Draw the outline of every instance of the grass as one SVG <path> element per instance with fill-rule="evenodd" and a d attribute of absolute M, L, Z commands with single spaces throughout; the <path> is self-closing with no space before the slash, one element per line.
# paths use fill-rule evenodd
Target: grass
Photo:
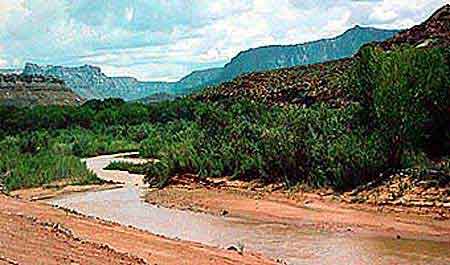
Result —
<path fill-rule="evenodd" d="M 110 170 L 127 171 L 134 174 L 144 174 L 148 171 L 148 167 L 152 166 L 148 163 L 144 164 L 137 164 L 128 162 L 118 161 L 113 161 L 105 168 L 103 169 L 108 170 Z"/>
<path fill-rule="evenodd" d="M 1 170 L 4 177 L 3 182 L 7 191 L 41 186 L 45 184 L 49 184 L 56 181 L 65 180 L 75 185 L 99 184 L 103 182 L 91 171 L 87 169 L 85 163 L 81 162 L 79 158 L 71 155 L 54 155 L 44 151 L 33 155 L 28 154 L 8 153 L 9 159 L 2 159 L 1 164 Z"/>

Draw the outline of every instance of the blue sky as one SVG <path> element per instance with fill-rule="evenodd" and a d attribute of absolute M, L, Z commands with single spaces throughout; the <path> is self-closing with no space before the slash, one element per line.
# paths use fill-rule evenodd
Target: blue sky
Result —
<path fill-rule="evenodd" d="M 42 64 L 76 65 L 89 64 L 100 66 L 105 73 L 114 76 L 130 75 L 142 80 L 174 81 L 193 71 L 223 65 L 240 51 L 259 46 L 274 44 L 294 44 L 338 35 L 356 24 L 386 28 L 407 28 L 419 23 L 425 19 L 435 10 L 450 0 L 361 0 L 357 1 L 329 0 L 0 0 L 0 68 L 12 67 L 21 68 L 26 61 Z"/>

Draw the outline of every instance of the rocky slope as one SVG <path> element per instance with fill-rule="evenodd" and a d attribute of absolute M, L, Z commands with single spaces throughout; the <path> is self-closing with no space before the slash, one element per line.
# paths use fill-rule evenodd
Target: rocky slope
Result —
<path fill-rule="evenodd" d="M 423 47 L 427 46 L 442 47 L 450 47 L 450 4 L 448 4 L 435 12 L 430 18 L 423 23 L 412 28 L 401 32 L 392 38 L 379 44 L 385 49 L 392 49 L 395 45 L 406 44 Z"/>
<path fill-rule="evenodd" d="M 40 66 L 35 64 L 27 63 L 23 72 L 27 75 L 37 75 L 52 76 L 64 80 L 68 86 L 81 96 L 88 98 L 99 98 L 118 97 L 128 100 L 134 100 L 162 93 L 180 96 L 190 94 L 206 86 L 217 85 L 230 80 L 243 73 L 301 65 L 338 59 L 353 55 L 362 45 L 373 41 L 384 40 L 394 35 L 397 31 L 382 30 L 371 28 L 356 27 L 335 38 L 322 40 L 304 44 L 285 46 L 274 46 L 257 48 L 242 52 L 234 58 L 225 67 L 208 69 L 200 71 L 196 71 L 174 83 L 160 82 L 141 82 L 131 77 L 109 77 L 102 73 L 100 68 L 88 65 L 77 67 L 47 66 Z"/>
<path fill-rule="evenodd" d="M 362 202 L 382 206 L 400 206 L 421 208 L 425 208 L 431 210 L 434 208 L 445 210 L 445 216 L 449 219 L 450 207 L 450 181 L 444 171 L 438 170 L 429 170 L 421 172 L 416 169 L 407 169 L 383 177 L 376 181 L 367 184 L 347 193 L 343 194 L 342 198 L 348 202 Z"/>
<path fill-rule="evenodd" d="M 239 77 L 230 82 L 206 90 L 192 96 L 196 99 L 207 101 L 239 100 L 244 99 L 258 101 L 271 105 L 298 104 L 306 107 L 318 101 L 326 101 L 335 106 L 341 106 L 347 104 L 340 80 L 342 74 L 352 66 L 353 62 L 351 59 L 343 59 L 309 66 L 301 66 L 264 72 L 252 73 Z"/>
<path fill-rule="evenodd" d="M 294 104 L 307 106 L 315 102 L 323 101 L 335 106 L 341 106 L 348 103 L 344 90 L 345 83 L 343 74 L 350 69 L 357 56 L 344 59 L 324 63 L 280 69 L 271 71 L 252 73 L 241 76 L 231 81 L 203 91 L 192 97 L 206 101 L 221 101 L 231 99 L 245 99 L 264 102 L 271 105 L 276 104 L 280 105 L 289 104 Z M 429 46 L 450 47 L 450 5 L 445 5 L 422 24 L 401 32 L 390 39 L 375 44 L 385 49 L 391 49 L 396 46 L 404 43 L 420 47 Z"/>
<path fill-rule="evenodd" d="M 64 82 L 52 77 L 36 76 L 29 76 L 13 74 L 4 75 L 0 74 L 0 104 L 8 105 L 21 106 L 46 105 L 77 105 L 85 100 L 76 94 L 66 86 Z"/>

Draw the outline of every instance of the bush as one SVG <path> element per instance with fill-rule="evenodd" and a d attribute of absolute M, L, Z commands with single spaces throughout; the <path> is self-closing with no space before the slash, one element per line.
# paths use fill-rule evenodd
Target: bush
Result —
<path fill-rule="evenodd" d="M 408 47 L 403 47 L 388 53 L 383 52 L 369 45 L 361 51 L 361 57 L 359 62 L 355 67 L 355 73 L 354 97 L 369 111 L 367 123 L 372 125 L 384 138 L 390 148 L 389 152 L 388 163 L 391 167 L 400 167 L 403 154 L 409 149 L 423 148 L 427 142 L 437 138 L 442 142 L 442 131 L 449 130 L 448 122 L 449 122 L 448 112 L 450 105 L 449 89 L 450 85 L 450 71 L 445 58 L 445 51 L 441 49 L 419 49 Z"/>
<path fill-rule="evenodd" d="M 322 186 L 327 185 L 342 189 L 355 186 L 373 179 L 381 172 L 387 170 L 386 161 L 387 148 L 383 144 L 378 135 L 374 134 L 367 136 L 354 132 L 347 134 L 343 134 L 329 143 L 315 142 L 311 147 L 311 151 L 307 155 L 310 160 L 311 169 L 309 170 L 310 181 L 318 186 Z"/>
<path fill-rule="evenodd" d="M 113 161 L 105 168 L 103 169 L 108 170 L 112 170 L 127 171 L 134 174 L 146 174 L 149 169 L 152 165 L 153 163 L 136 164 L 134 163 L 119 161 Z"/>
<path fill-rule="evenodd" d="M 354 67 L 350 85 L 355 104 L 342 109 L 334 109 L 324 105 L 315 105 L 308 109 L 269 107 L 260 104 L 244 101 L 229 105 L 205 104 L 193 105 L 194 116 L 188 116 L 189 124 L 172 116 L 172 121 L 155 127 L 153 132 L 141 146 L 141 154 L 161 159 L 160 163 L 148 172 L 148 180 L 166 184 L 169 177 L 176 174 L 193 173 L 202 176 L 228 176 L 244 179 L 260 179 L 264 181 L 282 181 L 289 185 L 301 182 L 319 186 L 328 185 L 340 188 L 350 187 L 371 180 L 384 171 L 401 166 L 406 151 L 421 149 L 426 141 L 435 138 L 436 128 L 442 128 L 449 116 L 444 114 L 449 108 L 449 70 L 441 49 L 423 50 L 406 47 L 389 53 L 384 53 L 372 47 L 367 47 L 360 53 L 360 60 Z M 184 131 L 183 125 L 193 130 L 195 134 L 183 133 L 177 134 L 177 130 Z"/>
<path fill-rule="evenodd" d="M 141 143 L 141 155 L 162 160 L 147 171 L 147 181 L 159 185 L 166 183 L 174 175 L 189 173 L 197 174 L 201 177 L 227 176 L 248 180 L 257 178 L 265 182 L 282 181 L 288 185 L 293 185 L 299 182 L 305 182 L 315 185 L 331 185 L 339 187 L 361 183 L 360 173 L 368 179 L 374 177 L 385 165 L 385 151 L 374 136 L 366 137 L 362 129 L 351 129 L 352 124 L 358 124 L 359 109 L 354 106 L 342 110 L 329 108 L 325 105 L 319 105 L 309 109 L 269 107 L 247 102 L 243 102 L 225 107 L 209 107 L 213 115 L 204 114 L 207 108 L 202 107 L 196 111 L 196 122 L 179 121 L 155 126 L 152 135 Z"/>
<path fill-rule="evenodd" d="M 16 143 L 19 141 L 14 138 L 7 138 L 0 142 L 0 146 L 2 151 L 2 156 L 0 160 L 0 175 L 5 176 L 3 180 L 6 189 L 11 190 L 34 187 L 60 180 L 67 180 L 73 184 L 82 184 L 99 183 L 101 182 L 96 175 L 87 169 L 85 163 L 81 162 L 78 158 L 71 155 L 56 155 L 46 150 L 39 151 L 35 154 L 25 153 L 20 153 L 19 149 L 14 147 L 11 143 Z"/>

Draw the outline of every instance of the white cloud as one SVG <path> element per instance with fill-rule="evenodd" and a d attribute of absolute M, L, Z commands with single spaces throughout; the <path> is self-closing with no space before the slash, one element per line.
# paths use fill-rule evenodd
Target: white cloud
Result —
<path fill-rule="evenodd" d="M 449 0 L 398 0 L 394 1 L 390 0 L 384 0 L 376 2 L 369 10 L 370 14 L 368 17 L 368 22 L 375 26 L 380 26 L 388 28 L 406 28 L 414 26 L 416 24 L 421 22 L 431 15 L 431 13 L 441 6 L 450 2 Z"/>
<path fill-rule="evenodd" d="M 395 19 L 399 16 L 399 14 L 393 10 L 386 9 L 383 7 L 379 7 L 381 8 L 375 8 L 369 18 L 372 20 L 377 21 L 381 23 L 384 23 L 389 22 Z"/>
<path fill-rule="evenodd" d="M 0 0 L 0 11 L 2 12 L 6 12 L 6 13 L 14 11 L 23 9 L 23 6 L 25 1 L 23 0 Z"/>
<path fill-rule="evenodd" d="M 449 0 L 391 0 L 369 1 L 325 0 L 193 0 L 186 1 L 168 0 L 127 0 L 115 1 L 91 0 L 0 0 L 0 47 L 3 45 L 2 60 L 10 66 L 28 61 L 66 65 L 93 64 L 101 67 L 106 73 L 114 75 L 130 75 L 145 79 L 175 80 L 194 70 L 223 65 L 240 51 L 259 46 L 274 44 L 294 44 L 337 35 L 356 24 L 389 28 L 407 28 L 422 21 L 441 5 Z"/>
<path fill-rule="evenodd" d="M 3 68 L 8 66 L 8 62 L 5 60 L 1 58 L 0 59 L 0 67 Z"/>
<path fill-rule="evenodd" d="M 134 8 L 130 7 L 128 8 L 126 8 L 125 11 L 125 16 L 126 20 L 130 22 L 131 21 L 133 20 L 134 16 Z"/>

